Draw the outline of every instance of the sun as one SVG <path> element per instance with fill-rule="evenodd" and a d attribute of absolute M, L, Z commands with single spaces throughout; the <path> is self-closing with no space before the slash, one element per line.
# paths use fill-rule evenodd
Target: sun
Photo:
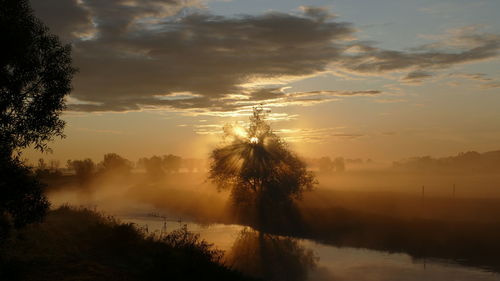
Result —
<path fill-rule="evenodd" d="M 259 139 L 256 137 L 251 137 L 250 139 L 250 143 L 255 144 L 259 143 Z"/>

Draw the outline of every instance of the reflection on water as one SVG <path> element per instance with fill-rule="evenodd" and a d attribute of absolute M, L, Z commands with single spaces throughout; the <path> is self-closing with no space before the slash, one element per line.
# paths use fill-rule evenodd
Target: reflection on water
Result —
<path fill-rule="evenodd" d="M 405 254 L 392 254 L 378 251 L 345 247 L 337 247 L 321 244 L 313 241 L 263 234 L 248 228 L 236 225 L 215 224 L 208 226 L 192 223 L 188 223 L 188 229 L 199 234 L 205 239 L 226 252 L 225 260 L 227 264 L 253 275 L 263 277 L 267 280 L 350 281 L 492 281 L 500 281 L 500 275 L 475 268 L 431 260 L 415 260 Z M 121 217 L 122 221 L 133 222 L 140 226 L 148 226 L 149 231 L 160 230 L 165 227 L 170 231 L 177 228 L 186 222 L 165 221 L 160 218 L 136 216 L 132 217 Z"/>
<path fill-rule="evenodd" d="M 226 264 L 236 269 L 254 276 L 260 277 L 266 280 L 283 281 L 303 281 L 307 280 L 308 273 L 315 268 L 318 259 L 314 254 L 312 250 L 306 248 L 299 244 L 297 240 L 291 238 L 271 235 L 245 228 L 240 233 L 230 250 L 226 255 Z"/>
<path fill-rule="evenodd" d="M 315 254 L 321 258 L 318 264 L 318 267 L 330 273 L 335 279 L 319 279 L 312 272 L 310 281 L 329 280 L 354 281 L 467 281 L 500 281 L 500 275 L 482 270 L 444 262 L 435 260 L 416 260 L 406 254 L 393 254 L 379 251 L 363 249 L 358 249 L 346 247 L 341 248 L 320 244 L 309 240 L 303 241 L 304 247 L 308 247 L 314 250 Z"/>

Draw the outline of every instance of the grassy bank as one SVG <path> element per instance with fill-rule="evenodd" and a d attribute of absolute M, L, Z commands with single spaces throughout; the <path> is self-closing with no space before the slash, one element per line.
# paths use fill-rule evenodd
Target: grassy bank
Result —
<path fill-rule="evenodd" d="M 294 233 L 290 230 L 289 235 L 311 239 L 335 246 L 344 247 L 364 248 L 395 253 L 405 253 L 417 259 L 436 258 L 468 266 L 485 268 L 500 273 L 500 243 L 498 239 L 500 235 L 500 223 L 492 222 L 450 221 L 415 218 L 405 218 L 381 215 L 338 208 L 317 208 L 309 207 L 301 209 L 302 219 L 302 233 Z"/>
<path fill-rule="evenodd" d="M 24 229 L 13 232 L 0 248 L 0 280 L 104 280 L 254 280 L 244 276 L 240 273 L 227 268 L 219 263 L 222 253 L 184 228 L 170 233 L 162 237 L 147 234 L 130 224 L 123 224 L 114 219 L 87 209 L 76 209 L 68 207 L 62 207 L 50 212 L 43 223 L 31 225 Z"/>

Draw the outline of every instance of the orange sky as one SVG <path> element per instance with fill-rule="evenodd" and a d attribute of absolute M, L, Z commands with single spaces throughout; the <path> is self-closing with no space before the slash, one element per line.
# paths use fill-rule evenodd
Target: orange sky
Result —
<path fill-rule="evenodd" d="M 29 151 L 24 155 L 31 159 L 43 158 L 64 161 L 89 157 L 99 161 L 104 153 L 115 152 L 133 161 L 140 157 L 172 153 L 187 157 L 203 158 L 217 145 L 222 124 L 245 121 L 252 107 L 261 103 L 270 109 L 273 127 L 302 155 L 312 157 L 325 155 L 352 158 L 371 158 L 383 163 L 407 157 L 425 155 L 444 156 L 470 150 L 484 151 L 500 149 L 500 71 L 499 63 L 500 37 L 499 2 L 495 0 L 477 2 L 461 1 L 454 2 L 430 1 L 424 5 L 414 0 L 399 6 L 399 1 L 385 0 L 363 5 L 356 1 L 307 1 L 312 6 L 301 6 L 301 1 L 271 1 L 252 5 L 243 0 L 225 1 L 67 1 L 63 4 L 56 1 L 32 0 L 35 12 L 61 39 L 72 44 L 75 65 L 80 69 L 74 80 L 74 89 L 68 101 L 68 110 L 63 117 L 67 122 L 66 138 L 52 143 L 53 154 L 45 155 Z"/>

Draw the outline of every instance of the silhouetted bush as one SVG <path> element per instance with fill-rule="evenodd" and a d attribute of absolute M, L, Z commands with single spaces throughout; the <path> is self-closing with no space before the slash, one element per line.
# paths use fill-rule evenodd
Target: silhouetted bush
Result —
<path fill-rule="evenodd" d="M 0 217 L 2 228 L 0 236 L 5 236 L 8 228 L 12 225 L 16 227 L 20 227 L 32 222 L 40 221 L 45 214 L 49 206 L 49 203 L 43 193 L 44 184 L 39 182 L 31 170 L 18 160 L 4 157 L 0 157 Z"/>
<path fill-rule="evenodd" d="M 216 262 L 220 259 L 220 253 L 196 235 L 191 233 L 185 228 L 172 232 L 165 237 L 150 235 L 139 230 L 132 224 L 123 224 L 115 219 L 87 209 L 78 209 L 62 207 L 49 213 L 43 223 L 30 226 L 15 233 L 0 253 L 0 280 L 94 280 L 112 281 L 118 280 L 252 280 L 235 271 L 229 269 Z"/>

